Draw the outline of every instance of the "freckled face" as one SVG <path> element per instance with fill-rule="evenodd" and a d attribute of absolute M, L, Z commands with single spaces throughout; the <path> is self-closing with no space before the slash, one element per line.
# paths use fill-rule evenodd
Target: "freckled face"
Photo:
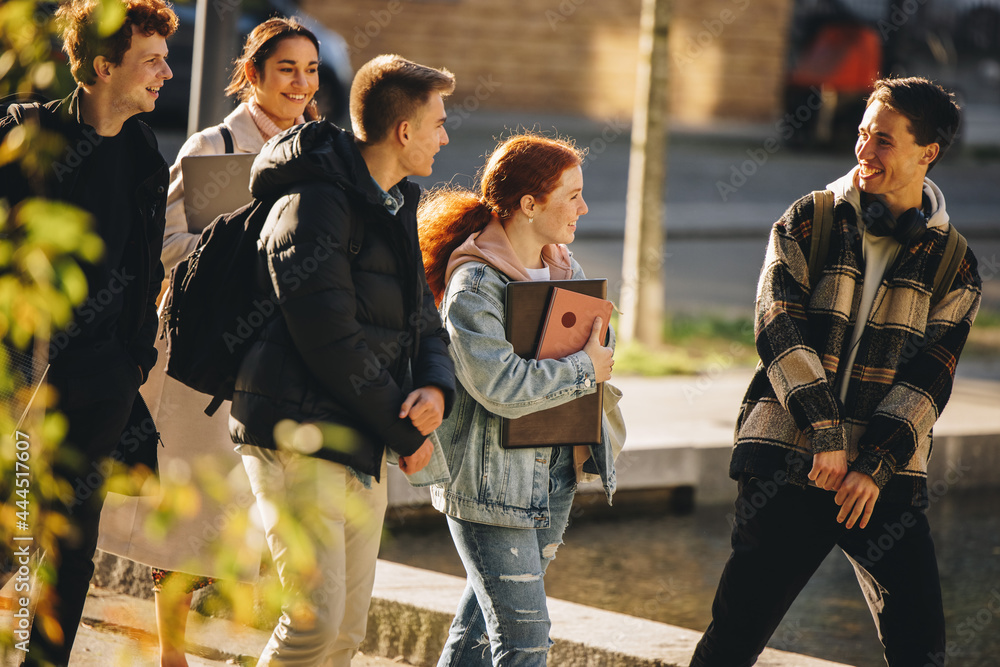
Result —
<path fill-rule="evenodd" d="M 581 166 L 575 166 L 565 170 L 562 174 L 559 183 L 543 204 L 537 204 L 532 229 L 542 244 L 554 243 L 567 244 L 574 242 L 578 219 L 589 211 L 582 194 L 583 178 Z"/>

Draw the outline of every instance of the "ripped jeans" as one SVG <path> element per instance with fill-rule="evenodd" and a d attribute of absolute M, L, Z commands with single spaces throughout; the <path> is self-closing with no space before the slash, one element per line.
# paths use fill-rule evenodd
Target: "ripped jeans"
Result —
<path fill-rule="evenodd" d="M 449 516 L 447 520 L 454 542 L 468 574 L 467 583 L 455 617 L 450 627 L 447 641 L 437 667 L 472 667 L 477 666 L 544 667 L 551 642 L 549 638 L 550 622 L 548 615 L 543 577 L 548 564 L 553 560 L 568 522 L 576 487 L 571 446 L 551 449 L 548 504 L 550 516 L 550 527 L 542 529 L 518 529 L 464 521 Z"/>

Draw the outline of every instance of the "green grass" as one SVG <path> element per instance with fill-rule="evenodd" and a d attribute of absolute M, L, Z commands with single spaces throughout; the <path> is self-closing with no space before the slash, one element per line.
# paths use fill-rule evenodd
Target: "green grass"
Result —
<path fill-rule="evenodd" d="M 753 339 L 753 322 L 751 318 L 726 318 L 711 316 L 678 316 L 664 326 L 663 342 L 654 348 L 635 342 L 618 345 L 615 356 L 615 373 L 622 374 L 652 376 L 698 374 L 703 372 L 754 366 L 758 360 Z M 963 359 L 1000 356 L 1000 311 L 981 310 L 978 314 L 963 355 Z"/>
<path fill-rule="evenodd" d="M 981 310 L 978 314 L 972 328 L 963 353 L 963 359 L 979 357 L 988 357 L 995 358 L 1000 357 L 1000 311 Z"/>
<path fill-rule="evenodd" d="M 635 375 L 652 376 L 694 374 L 720 368 L 753 367 L 757 361 L 753 335 L 753 321 L 749 318 L 728 319 L 710 316 L 704 317 L 678 316 L 665 325 L 662 344 L 654 348 L 635 342 L 619 346 L 615 355 L 615 372 Z"/>

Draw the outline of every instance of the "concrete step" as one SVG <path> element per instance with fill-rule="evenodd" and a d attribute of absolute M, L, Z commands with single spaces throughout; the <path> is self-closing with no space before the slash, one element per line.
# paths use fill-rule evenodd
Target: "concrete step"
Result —
<path fill-rule="evenodd" d="M 701 633 L 687 629 L 551 598 L 547 603 L 552 624 L 551 637 L 554 643 L 549 655 L 549 664 L 561 667 L 678 667 L 687 666 Z M 439 655 L 451 621 L 465 585 L 464 579 L 380 560 L 377 565 L 373 605 L 369 618 L 368 635 L 362 649 L 369 653 L 388 655 L 395 649 L 407 661 L 415 665 L 433 665 Z M 756 664 L 762 667 L 832 667 L 840 664 L 789 652 L 766 649 Z"/>

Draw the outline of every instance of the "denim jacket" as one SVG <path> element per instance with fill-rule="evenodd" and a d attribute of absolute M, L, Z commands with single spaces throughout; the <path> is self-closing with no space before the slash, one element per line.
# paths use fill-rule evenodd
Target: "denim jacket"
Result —
<path fill-rule="evenodd" d="M 436 433 L 447 461 L 451 482 L 431 486 L 432 504 L 440 511 L 463 520 L 516 528 L 549 528 L 548 490 L 551 447 L 528 449 L 503 449 L 500 445 L 501 418 L 515 418 L 564 403 L 596 391 L 595 372 L 589 356 L 583 350 L 560 360 L 531 360 L 516 356 L 505 336 L 505 294 L 508 277 L 482 262 L 469 262 L 458 267 L 450 278 L 441 306 L 442 319 L 451 337 L 450 352 L 455 362 L 458 382 L 455 405 Z M 613 457 L 605 426 L 601 445 L 593 447 L 584 471 L 600 475 L 610 504 L 616 484 Z M 573 279 L 585 278 L 579 264 L 573 259 Z"/>

